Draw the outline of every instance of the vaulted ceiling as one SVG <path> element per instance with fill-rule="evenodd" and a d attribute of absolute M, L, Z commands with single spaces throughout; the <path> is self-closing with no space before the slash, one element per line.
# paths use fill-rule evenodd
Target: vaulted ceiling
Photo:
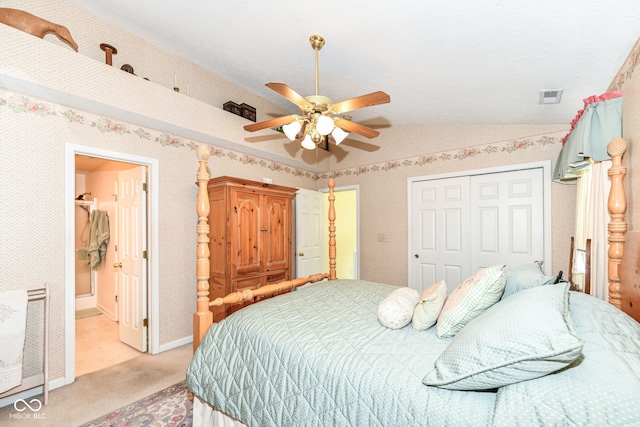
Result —
<path fill-rule="evenodd" d="M 315 93 L 314 53 L 309 42 L 309 34 L 318 33 L 326 37 L 326 44 L 319 53 L 319 93 L 339 101 L 382 89 L 391 96 L 391 103 L 353 112 L 354 121 L 370 124 L 497 123 L 570 123 L 587 96 L 605 92 L 640 35 L 640 2 L 636 0 L 552 0 L 530 1 L 483 0 L 433 1 L 414 0 L 393 2 L 387 0 L 302 2 L 290 0 L 253 1 L 243 0 L 226 1 L 196 0 L 181 2 L 162 0 L 112 0 L 105 2 L 90 0 L 69 0 L 75 4 L 135 34 L 295 113 L 298 107 L 263 85 L 268 82 L 285 82 L 304 97 Z M 539 104 L 540 90 L 563 89 L 560 104 Z"/>

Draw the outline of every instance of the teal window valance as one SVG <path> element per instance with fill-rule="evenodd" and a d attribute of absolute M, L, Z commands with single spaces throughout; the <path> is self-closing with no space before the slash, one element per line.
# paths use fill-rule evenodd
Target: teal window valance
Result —
<path fill-rule="evenodd" d="M 617 92 L 609 92 L 599 96 L 593 96 L 584 100 L 585 106 L 578 114 L 572 123 L 572 131 L 564 138 L 563 146 L 557 160 L 553 176 L 554 181 L 574 180 L 580 170 L 588 166 L 591 162 L 611 159 L 607 152 L 607 146 L 611 139 L 622 136 L 622 92 Z"/>

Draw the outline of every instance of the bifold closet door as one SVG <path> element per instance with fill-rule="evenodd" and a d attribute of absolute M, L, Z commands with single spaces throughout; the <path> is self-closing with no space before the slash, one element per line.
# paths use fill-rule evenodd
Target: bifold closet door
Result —
<path fill-rule="evenodd" d="M 493 265 L 503 263 L 509 266 L 514 266 L 544 259 L 544 218 L 543 177 L 541 168 L 472 176 L 471 181 L 471 243 L 471 267 L 472 271 Z"/>
<path fill-rule="evenodd" d="M 544 259 L 544 181 L 542 167 L 522 170 L 419 181 L 411 183 L 410 237 L 411 247 L 409 263 L 409 286 L 421 291 L 438 281 L 444 279 L 450 292 L 465 279 L 481 268 L 498 264 L 517 265 Z"/>
<path fill-rule="evenodd" d="M 470 274 L 470 248 L 469 235 L 470 229 L 469 176 L 414 182 L 412 189 L 412 251 L 410 255 L 411 275 L 409 286 L 421 292 L 437 281 L 445 279 L 450 291 Z"/>

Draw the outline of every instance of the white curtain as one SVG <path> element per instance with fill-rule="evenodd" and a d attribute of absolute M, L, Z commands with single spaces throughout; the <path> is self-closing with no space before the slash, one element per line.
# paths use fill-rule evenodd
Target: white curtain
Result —
<path fill-rule="evenodd" d="M 574 265 L 570 266 L 574 285 L 584 291 L 584 261 L 587 239 L 591 239 L 591 261 L 590 265 L 591 283 L 590 294 L 606 301 L 608 300 L 608 274 L 607 270 L 608 234 L 607 225 L 609 218 L 607 206 L 610 183 L 608 176 L 608 170 L 611 165 L 611 161 L 593 162 L 589 168 L 582 170 L 577 180 L 576 223 L 574 238 L 575 251 L 573 255 Z"/>
<path fill-rule="evenodd" d="M 592 172 L 591 162 L 588 162 L 588 167 L 580 171 L 577 177 L 576 198 L 576 217 L 575 230 L 573 235 L 574 241 L 573 265 L 569 266 L 571 269 L 571 280 L 574 286 L 584 291 L 585 278 L 584 277 L 585 271 L 586 241 L 591 233 L 589 228 L 591 223 L 590 211 Z"/>
<path fill-rule="evenodd" d="M 590 264 L 591 276 L 591 294 L 606 301 L 608 297 L 608 234 L 607 225 L 610 220 L 607 207 L 610 184 L 608 177 L 608 170 L 611 164 L 606 145 L 615 137 L 622 137 L 622 92 L 613 92 L 584 99 L 585 107 L 578 114 L 572 123 L 572 130 L 565 138 L 564 144 L 558 158 L 554 172 L 554 181 L 568 183 L 577 181 L 576 222 L 574 237 L 574 245 L 577 250 L 573 253 L 574 265 L 569 266 L 574 284 L 580 289 L 584 289 L 584 267 L 580 261 L 585 257 L 586 241 L 591 238 L 591 260 Z"/>
<path fill-rule="evenodd" d="M 590 222 L 588 227 L 589 231 L 587 238 L 591 238 L 591 294 L 608 302 L 608 232 L 607 225 L 609 221 L 609 215 L 607 207 L 608 201 L 608 197 L 611 185 L 608 175 L 608 170 L 611 166 L 612 162 L 609 160 L 594 163 L 592 168 L 591 191 L 589 199 L 589 214 Z"/>

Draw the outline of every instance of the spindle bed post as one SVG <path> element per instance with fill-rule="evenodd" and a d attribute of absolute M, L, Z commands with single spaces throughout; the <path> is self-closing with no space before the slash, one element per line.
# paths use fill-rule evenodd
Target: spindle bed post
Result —
<path fill-rule="evenodd" d="M 336 242 L 335 238 L 336 234 L 335 218 L 336 220 L 335 207 L 335 196 L 334 194 L 335 182 L 333 178 L 329 178 L 328 184 L 329 188 L 329 198 L 328 196 L 329 204 L 328 216 L 329 224 L 329 280 L 336 280 L 337 277 L 336 272 Z"/>
<path fill-rule="evenodd" d="M 197 175 L 198 191 L 196 209 L 198 217 L 198 223 L 196 227 L 197 238 L 196 263 L 197 293 L 197 308 L 193 318 L 193 350 L 195 351 L 199 345 L 204 335 L 213 322 L 213 314 L 209 309 L 209 290 L 210 262 L 209 237 L 210 227 L 208 223 L 208 218 L 210 210 L 210 206 L 207 188 L 210 176 L 207 170 L 207 165 L 210 155 L 210 151 L 209 147 L 205 145 L 201 145 L 198 149 L 197 153 L 200 165 Z"/>
<path fill-rule="evenodd" d="M 625 140 L 621 138 L 614 138 L 608 145 L 607 150 L 612 159 L 612 166 L 609 168 L 608 173 L 611 183 L 611 188 L 608 200 L 608 209 L 610 216 L 610 221 L 608 224 L 608 230 L 609 234 L 608 239 L 609 244 L 608 255 L 608 283 L 609 303 L 621 310 L 621 282 L 619 274 L 619 269 L 623 255 L 623 249 L 625 241 L 627 226 L 625 219 L 625 215 L 627 207 L 627 202 L 623 184 L 623 180 L 627 172 L 627 168 L 621 165 L 622 157 L 626 150 L 627 146 Z"/>

